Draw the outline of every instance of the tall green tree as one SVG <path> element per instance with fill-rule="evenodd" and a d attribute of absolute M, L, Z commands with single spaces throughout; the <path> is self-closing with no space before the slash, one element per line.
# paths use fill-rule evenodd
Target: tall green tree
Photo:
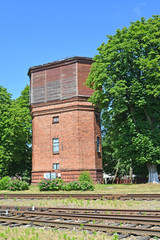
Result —
<path fill-rule="evenodd" d="M 24 90 L 21 92 L 21 96 L 15 100 L 8 99 L 10 100 L 8 105 L 6 104 L 5 112 L 6 112 L 5 118 L 2 119 L 2 124 L 6 123 L 4 128 L 0 139 L 2 144 L 1 145 L 3 150 L 0 155 L 1 163 L 1 174 L 2 176 L 6 175 L 13 176 L 17 174 L 21 176 L 26 175 L 30 175 L 31 169 L 31 146 L 32 148 L 31 141 L 32 136 L 31 125 L 31 118 L 29 108 L 29 86 L 26 86 Z M 4 99 L 3 97 L 2 101 L 5 106 Z M 10 94 L 6 95 L 10 97 Z"/>
<path fill-rule="evenodd" d="M 115 36 L 108 36 L 108 42 L 101 45 L 98 49 L 99 53 L 94 58 L 90 74 L 87 81 L 88 86 L 94 89 L 95 91 L 90 100 L 102 110 L 103 123 L 112 142 L 115 158 L 125 162 L 130 162 L 134 165 L 142 165 L 146 164 L 149 172 L 149 182 L 159 182 L 157 170 L 157 165 L 160 164 L 160 16 L 154 16 L 146 20 L 142 17 L 140 21 L 132 22 L 128 28 L 125 27 L 121 30 L 117 30 Z"/>
<path fill-rule="evenodd" d="M 12 144 L 9 137 L 10 134 L 8 130 L 10 125 L 10 120 L 9 122 L 10 116 L 10 112 L 12 100 L 11 99 L 11 94 L 8 93 L 6 88 L 0 86 L 0 176 L 4 176 L 7 175 L 8 164 L 9 164 L 11 157 L 9 149 Z"/>
<path fill-rule="evenodd" d="M 11 112 L 12 114 L 10 118 L 12 123 L 11 127 L 10 125 L 10 130 L 12 134 L 11 139 L 12 143 L 12 147 L 10 149 L 12 153 L 12 161 L 10 161 L 9 169 L 12 171 L 8 172 L 13 175 L 17 174 L 21 176 L 26 175 L 28 176 L 31 172 L 31 165 L 32 143 L 32 132 L 31 117 L 29 107 L 29 86 L 26 86 L 24 90 L 21 92 L 21 96 L 15 100 L 12 101 Z"/>

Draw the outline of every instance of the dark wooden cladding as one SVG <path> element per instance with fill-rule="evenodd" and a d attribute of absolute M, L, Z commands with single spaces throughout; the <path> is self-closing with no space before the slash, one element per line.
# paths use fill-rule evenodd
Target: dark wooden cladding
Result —
<path fill-rule="evenodd" d="M 33 104 L 40 103 L 44 103 L 57 100 L 69 99 L 80 95 L 89 97 L 92 94 L 93 90 L 89 89 L 83 85 L 87 77 L 90 70 L 91 64 L 91 59 L 79 57 L 68 59 L 60 61 L 35 67 L 29 69 L 29 73 L 31 85 L 30 98 L 30 103 Z"/>
<path fill-rule="evenodd" d="M 63 66 L 59 68 L 56 68 L 42 71 L 33 73 L 31 76 L 31 104 L 35 103 L 52 101 L 57 100 L 61 100 L 69 98 L 76 96 L 76 63 L 73 65 Z"/>
<path fill-rule="evenodd" d="M 89 88 L 88 88 L 84 85 L 85 81 L 88 77 L 89 71 L 90 73 L 91 64 L 78 63 L 78 95 L 81 96 L 81 95 L 84 96 L 91 96 L 93 92 L 93 90 Z"/>

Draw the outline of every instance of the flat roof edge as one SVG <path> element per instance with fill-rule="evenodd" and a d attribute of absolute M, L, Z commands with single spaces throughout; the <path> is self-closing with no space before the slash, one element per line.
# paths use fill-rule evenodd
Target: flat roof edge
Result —
<path fill-rule="evenodd" d="M 62 65 L 66 65 L 72 63 L 79 62 L 83 63 L 87 63 L 91 64 L 93 62 L 92 58 L 88 57 L 84 57 L 77 56 L 73 57 L 67 58 L 52 62 L 41 65 L 30 67 L 27 74 L 29 77 L 31 74 L 31 72 L 35 72 L 44 70 L 49 69 L 53 67 L 57 67 Z"/>

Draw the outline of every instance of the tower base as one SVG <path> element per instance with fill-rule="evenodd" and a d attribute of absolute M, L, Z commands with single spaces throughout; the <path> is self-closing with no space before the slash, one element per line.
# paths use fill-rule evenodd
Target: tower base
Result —
<path fill-rule="evenodd" d="M 32 184 L 38 184 L 43 178 L 44 180 L 44 174 L 49 173 L 60 173 L 61 175 L 61 179 L 65 181 L 66 182 L 76 181 L 79 177 L 82 171 L 87 171 L 89 172 L 92 179 L 94 183 L 103 183 L 103 170 L 101 169 L 71 169 L 69 170 L 62 170 L 60 171 L 56 170 L 52 172 L 50 171 L 36 171 L 32 172 Z"/>

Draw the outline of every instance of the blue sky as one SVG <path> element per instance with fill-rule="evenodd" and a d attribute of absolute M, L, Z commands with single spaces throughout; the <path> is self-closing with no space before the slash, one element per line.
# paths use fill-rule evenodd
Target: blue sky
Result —
<path fill-rule="evenodd" d="M 0 85 L 7 88 L 8 92 L 12 94 L 13 98 L 19 97 L 21 92 L 29 82 L 29 78 L 27 74 L 29 67 L 38 65 L 73 56 L 81 56 L 92 57 L 97 53 L 97 49 L 103 42 L 107 42 L 106 35 L 114 35 L 118 28 L 128 27 L 131 21 L 135 21 L 139 19 L 143 16 L 147 19 L 152 16 L 160 13 L 160 0 L 74 0 L 0 0 Z"/>

